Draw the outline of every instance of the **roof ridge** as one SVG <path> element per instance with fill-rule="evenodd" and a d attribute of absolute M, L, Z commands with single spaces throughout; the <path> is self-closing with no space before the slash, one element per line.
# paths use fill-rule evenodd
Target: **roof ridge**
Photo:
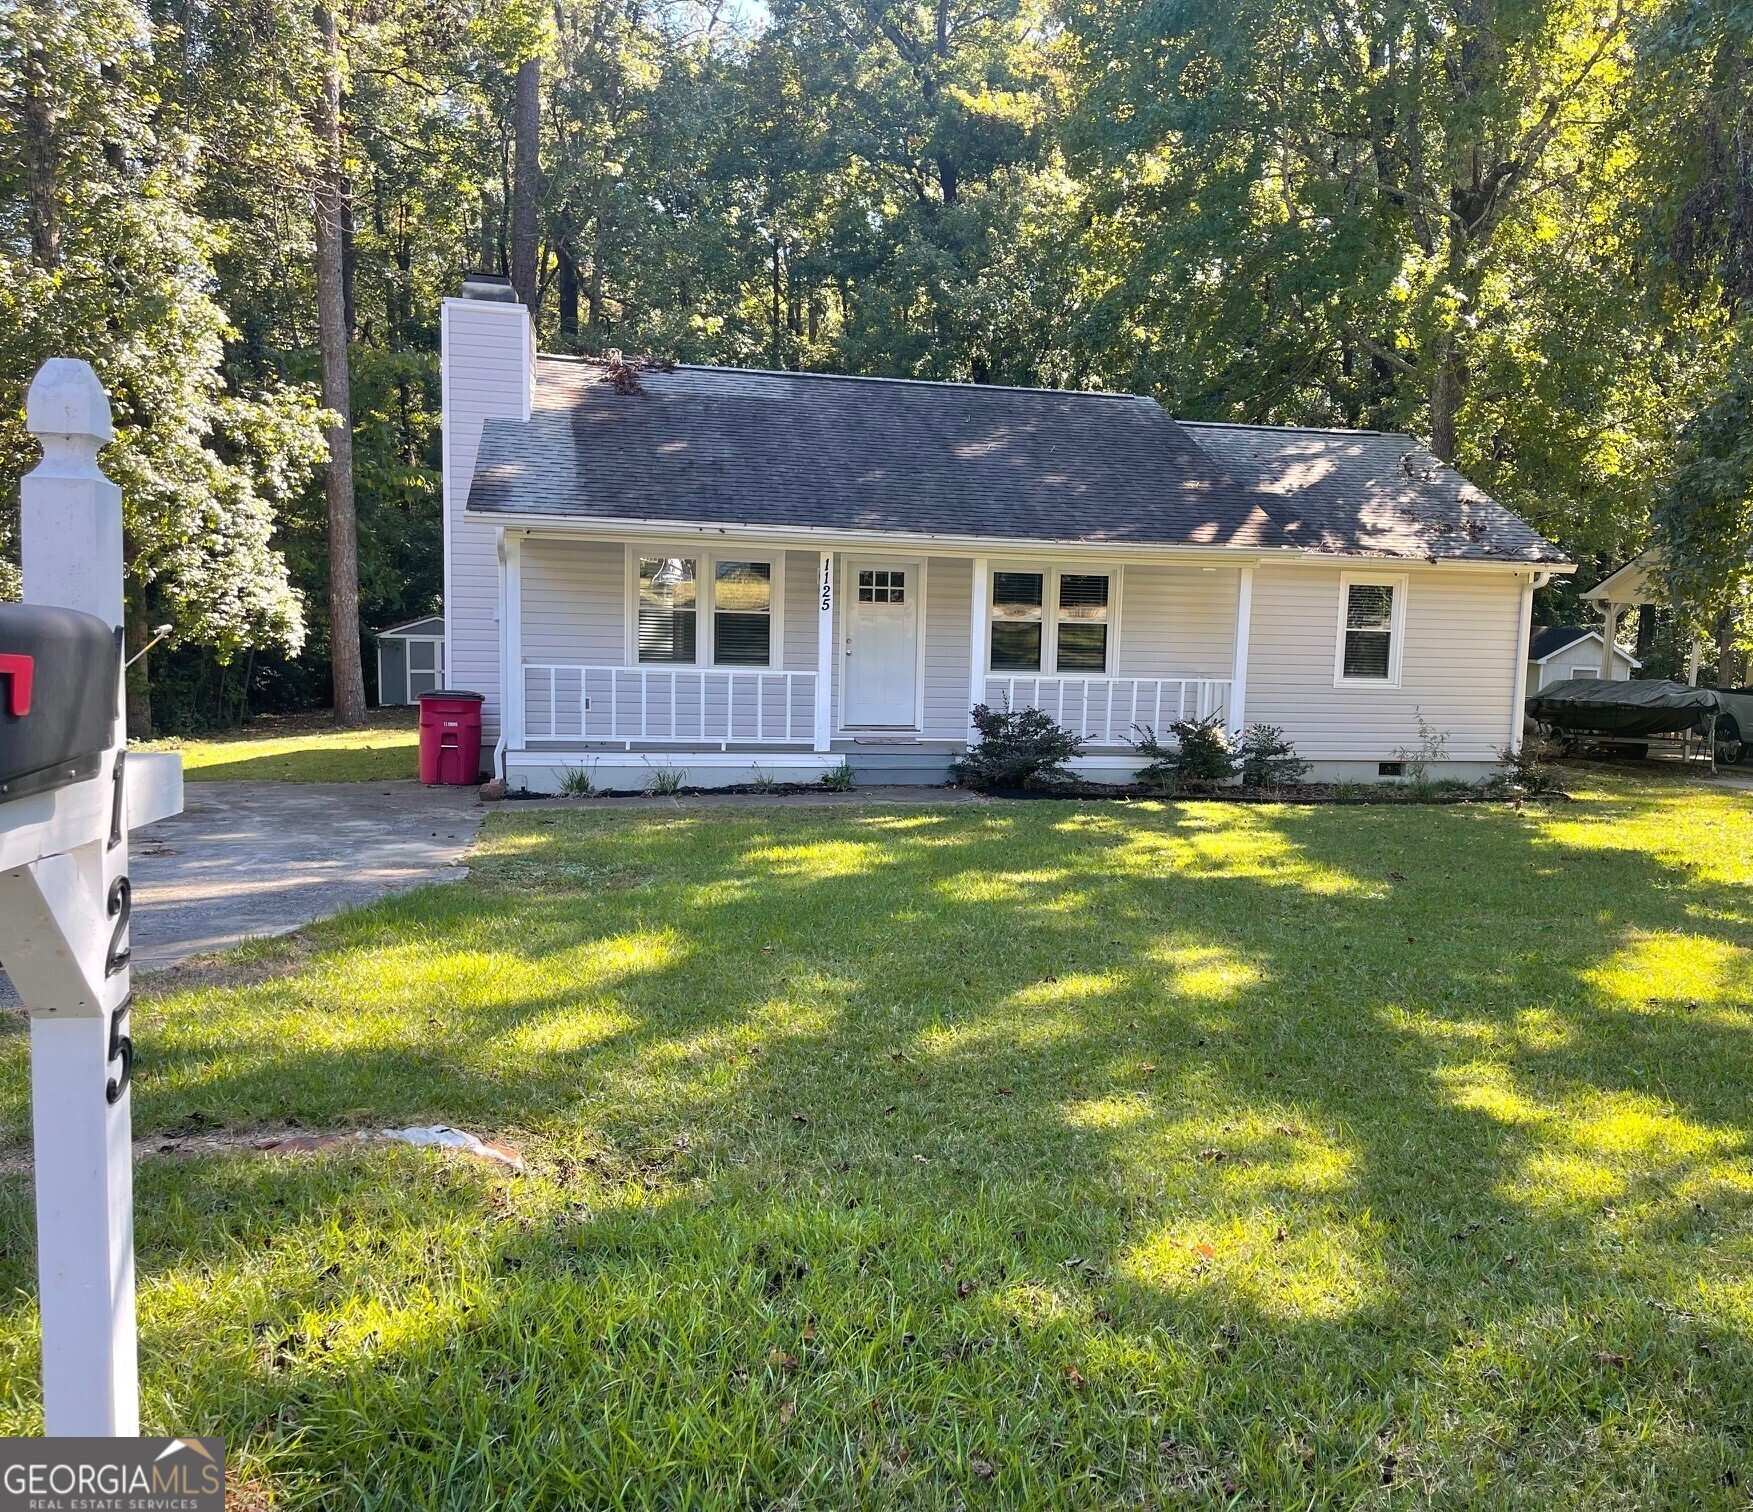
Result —
<path fill-rule="evenodd" d="M 1117 400 L 1163 406 L 1151 396 L 1112 390 L 1090 389 L 1071 390 L 1044 386 L 995 384 L 803 370 L 768 369 L 709 363 L 675 363 L 674 371 L 702 372 L 882 385 L 908 386 L 973 393 L 1017 393 Z M 607 366 L 607 359 L 588 355 L 537 352 L 537 360 L 580 365 Z"/>
<path fill-rule="evenodd" d="M 1288 431 L 1330 435 L 1399 437 L 1419 445 L 1425 445 L 1407 433 L 1331 426 L 1281 425 L 1247 422 L 1192 420 L 1177 416 L 1178 423 L 1187 428 L 1213 429 L 1252 430 L 1279 433 Z"/>

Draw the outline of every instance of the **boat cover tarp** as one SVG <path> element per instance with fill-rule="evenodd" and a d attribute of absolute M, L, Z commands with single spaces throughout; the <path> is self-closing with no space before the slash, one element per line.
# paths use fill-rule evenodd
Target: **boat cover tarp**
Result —
<path fill-rule="evenodd" d="M 1704 731 L 1711 717 L 1726 707 L 1717 690 L 1666 680 L 1569 679 L 1549 686 L 1528 699 L 1525 707 L 1532 718 L 1558 729 L 1633 737 L 1677 734 L 1692 730 Z"/>

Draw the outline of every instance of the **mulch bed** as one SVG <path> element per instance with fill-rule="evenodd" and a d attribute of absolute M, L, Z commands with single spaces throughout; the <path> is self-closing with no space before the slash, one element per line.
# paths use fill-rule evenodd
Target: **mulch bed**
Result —
<path fill-rule="evenodd" d="M 1081 783 L 1049 789 L 995 787 L 983 790 L 988 797 L 1016 800 L 1177 801 L 1210 801 L 1240 804 L 1314 804 L 1399 806 L 1418 805 L 1499 804 L 1525 801 L 1527 795 L 1474 788 L 1422 788 L 1394 783 L 1354 784 L 1303 783 L 1271 789 L 1189 784 L 1170 792 L 1143 783 L 1113 784 Z M 1536 796 L 1568 802 L 1570 795 L 1556 791 Z"/>
<path fill-rule="evenodd" d="M 1110 784 L 1082 782 L 1048 788 L 991 787 L 978 790 L 987 798 L 1015 801 L 1207 801 L 1240 804 L 1299 804 L 1409 806 L 1507 804 L 1525 801 L 1527 795 L 1476 788 L 1424 788 L 1397 783 L 1356 784 L 1304 783 L 1269 789 L 1189 784 L 1171 793 L 1142 783 Z M 660 796 L 691 797 L 709 795 L 768 797 L 781 796 L 829 796 L 838 791 L 813 784 L 785 782 L 768 785 L 739 784 L 713 788 L 681 787 L 675 794 L 655 795 L 643 790 L 600 790 L 577 800 L 585 804 L 594 798 Z M 507 800 L 548 799 L 558 795 L 519 791 L 506 793 Z M 1531 796 L 1558 801 L 1569 801 L 1569 794 L 1554 792 Z M 881 787 L 859 787 L 850 792 L 881 792 Z"/>

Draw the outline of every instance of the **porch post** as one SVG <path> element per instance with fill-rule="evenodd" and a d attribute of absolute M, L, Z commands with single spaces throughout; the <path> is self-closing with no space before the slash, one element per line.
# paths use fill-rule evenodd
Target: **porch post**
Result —
<path fill-rule="evenodd" d="M 972 563 L 970 638 L 970 669 L 969 708 L 984 702 L 984 686 L 987 658 L 986 642 L 989 563 L 986 557 L 975 557 Z M 973 743 L 974 730 L 970 713 L 968 728 L 969 744 Z"/>
<path fill-rule="evenodd" d="M 832 681 L 834 659 L 834 553 L 828 549 L 820 553 L 818 585 L 818 653 L 815 696 L 814 725 L 814 751 L 827 754 L 831 745 Z"/>
<path fill-rule="evenodd" d="M 1252 597 L 1253 566 L 1244 566 L 1239 569 L 1238 593 L 1228 725 L 1231 734 L 1239 735 L 1244 727 Z"/>
<path fill-rule="evenodd" d="M 1614 603 L 1607 603 L 1603 609 L 1605 620 L 1603 635 L 1603 645 L 1600 662 L 1599 675 L 1601 679 L 1610 679 L 1613 675 L 1613 660 L 1618 628 L 1623 609 L 1621 605 Z"/>

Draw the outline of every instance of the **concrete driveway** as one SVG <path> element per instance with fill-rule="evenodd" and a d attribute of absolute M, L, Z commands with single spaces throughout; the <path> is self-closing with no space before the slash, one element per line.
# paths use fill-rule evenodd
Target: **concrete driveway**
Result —
<path fill-rule="evenodd" d="M 308 784 L 192 781 L 185 787 L 185 812 L 131 835 L 133 961 L 139 968 L 165 967 L 191 955 L 225 948 L 248 938 L 285 934 L 314 919 L 425 883 L 461 879 L 467 872 L 458 862 L 479 828 L 483 811 L 473 788 L 426 788 L 414 782 Z M 16 1001 L 0 973 L 0 1002 Z"/>
<path fill-rule="evenodd" d="M 461 879 L 467 871 L 457 863 L 479 829 L 482 813 L 474 788 L 426 788 L 414 782 L 310 784 L 288 783 L 203 782 L 186 784 L 184 812 L 132 835 L 131 868 L 134 883 L 133 960 L 140 967 L 166 966 L 193 954 L 222 949 L 245 939 L 286 933 L 314 919 L 425 883 Z"/>

